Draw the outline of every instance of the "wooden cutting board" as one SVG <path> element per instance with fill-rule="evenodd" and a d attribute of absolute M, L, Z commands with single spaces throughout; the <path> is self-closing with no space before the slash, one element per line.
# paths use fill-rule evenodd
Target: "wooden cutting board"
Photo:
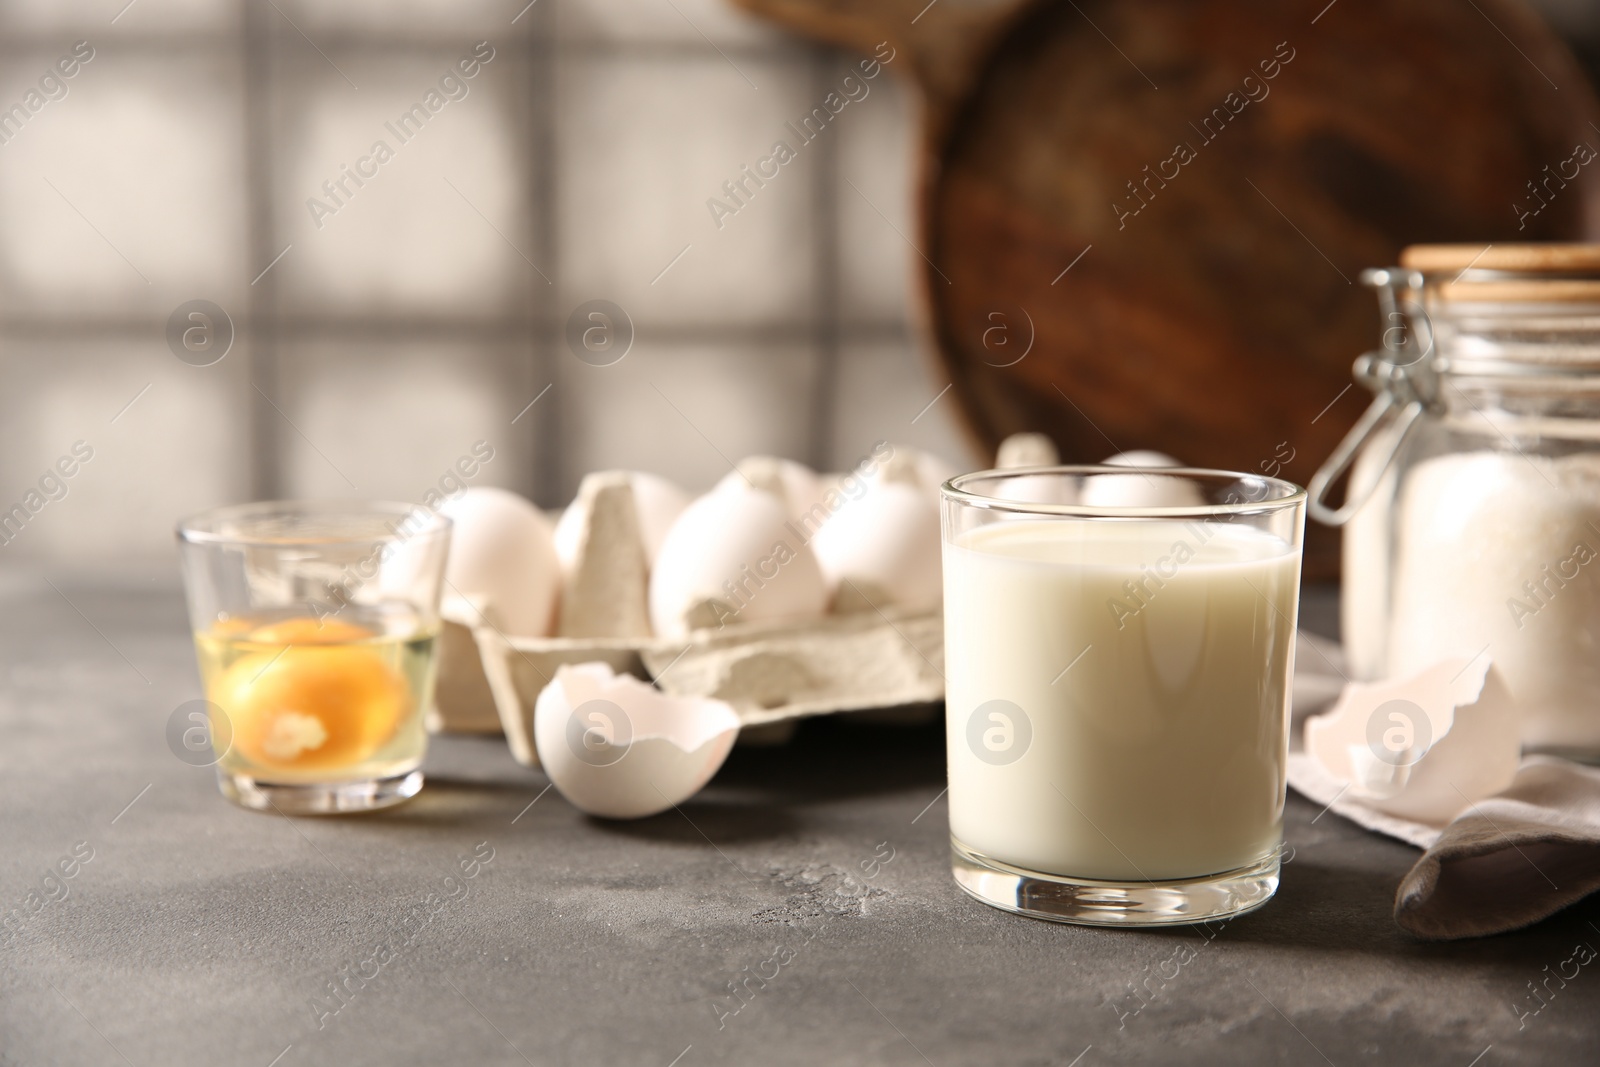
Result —
<path fill-rule="evenodd" d="M 1358 282 L 1362 268 L 1396 264 L 1401 247 L 1416 242 L 1593 239 L 1600 234 L 1600 163 L 1571 170 L 1579 141 L 1600 149 L 1599 107 L 1577 64 L 1536 16 L 1514 0 L 935 0 L 735 0 L 743 6 L 816 38 L 869 53 L 886 40 L 926 99 L 915 266 L 935 352 L 975 444 L 988 451 L 1012 431 L 1045 431 L 1069 461 L 1093 461 L 1119 449 L 1156 448 L 1192 464 L 1279 474 L 1304 484 L 1371 398 L 1350 384 L 1353 359 L 1377 343 L 1380 328 L 1374 296 Z M 1317 527 L 1308 531 L 1307 576 L 1332 577 L 1337 569 L 1337 535 Z M 1528 186 L 1556 174 L 1539 200 Z"/>

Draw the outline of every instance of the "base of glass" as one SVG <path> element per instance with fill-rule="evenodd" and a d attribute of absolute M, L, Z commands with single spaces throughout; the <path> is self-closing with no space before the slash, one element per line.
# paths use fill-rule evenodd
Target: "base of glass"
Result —
<path fill-rule="evenodd" d="M 952 870 L 958 886 L 969 895 L 996 908 L 1048 921 L 1112 927 L 1178 925 L 1232 917 L 1257 909 L 1273 896 L 1279 883 L 1280 849 L 1252 865 L 1195 879 L 1124 883 L 1072 878 L 1022 869 L 982 856 L 952 837 Z"/>
<path fill-rule="evenodd" d="M 219 787 L 224 796 L 238 805 L 252 810 L 273 811 L 287 815 L 340 814 L 378 810 L 402 803 L 419 793 L 424 781 L 422 771 L 415 769 L 405 773 L 386 777 L 334 783 L 286 783 L 265 781 L 252 776 L 218 768 Z"/>

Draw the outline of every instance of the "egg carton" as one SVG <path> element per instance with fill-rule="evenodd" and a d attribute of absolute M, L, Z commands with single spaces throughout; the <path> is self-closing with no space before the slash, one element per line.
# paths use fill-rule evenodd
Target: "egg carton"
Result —
<path fill-rule="evenodd" d="M 930 705 L 942 700 L 942 619 L 921 588 L 929 562 L 925 533 L 931 530 L 937 574 L 937 484 L 947 473 L 925 454 L 880 444 L 848 475 L 818 475 L 792 461 L 750 456 L 709 493 L 694 502 L 664 480 L 632 471 L 592 472 L 552 528 L 530 505 L 499 490 L 480 490 L 460 517 L 459 564 L 440 645 L 435 730 L 504 732 L 518 760 L 534 764 L 533 716 L 536 699 L 561 666 L 595 662 L 655 684 L 667 696 L 717 699 L 732 706 L 741 719 L 740 742 L 779 741 L 801 716 L 910 707 L 900 718 L 935 715 Z M 859 534 L 860 523 L 900 538 L 902 567 L 825 576 L 812 548 L 833 530 Z M 558 584 L 523 564 L 542 540 L 560 568 Z M 757 560 L 732 558 L 769 545 L 772 550 Z M 874 510 L 842 511 L 853 502 L 870 500 Z M 702 557 L 686 554 L 684 546 L 705 547 Z"/>
<path fill-rule="evenodd" d="M 943 625 L 940 613 L 906 613 L 889 610 L 826 616 L 797 623 L 740 624 L 692 633 L 686 638 L 540 638 L 507 636 L 470 600 L 447 603 L 440 649 L 437 709 L 431 724 L 435 729 L 482 733 L 503 732 L 516 759 L 527 766 L 539 765 L 533 739 L 535 701 L 560 666 L 596 661 L 649 682 L 671 696 L 716 698 L 732 705 L 741 720 L 741 739 L 781 736 L 782 729 L 800 718 L 834 713 L 896 710 L 890 721 L 926 721 L 938 712 L 927 706 L 943 700 Z"/>

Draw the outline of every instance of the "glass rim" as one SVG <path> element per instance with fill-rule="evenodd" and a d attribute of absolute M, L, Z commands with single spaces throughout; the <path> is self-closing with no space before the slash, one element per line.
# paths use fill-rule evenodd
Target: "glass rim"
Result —
<path fill-rule="evenodd" d="M 289 499 L 258 501 L 215 507 L 185 516 L 174 526 L 178 542 L 186 544 L 277 548 L 401 542 L 446 535 L 454 524 L 451 519 L 426 505 L 385 500 Z M 408 532 L 391 527 L 376 535 L 370 532 L 345 536 L 325 533 L 300 537 L 282 534 L 253 536 L 249 534 L 221 533 L 215 528 L 230 519 L 244 521 L 295 515 L 309 517 L 364 519 L 392 519 L 410 526 L 420 514 L 424 521 Z"/>
<path fill-rule="evenodd" d="M 1145 467 L 1099 464 L 1069 464 L 980 470 L 952 477 L 940 486 L 942 500 L 985 509 L 1046 516 L 1109 519 L 1155 518 L 1164 519 L 1205 518 L 1226 515 L 1264 514 L 1306 505 L 1307 489 L 1289 481 L 1260 474 L 1201 467 Z M 1014 500 L 973 492 L 964 486 L 978 479 L 1034 475 L 1076 476 L 1109 475 L 1151 475 L 1179 477 L 1199 482 L 1248 481 L 1270 486 L 1278 495 L 1255 501 L 1169 506 L 1128 506 L 1049 503 Z"/>

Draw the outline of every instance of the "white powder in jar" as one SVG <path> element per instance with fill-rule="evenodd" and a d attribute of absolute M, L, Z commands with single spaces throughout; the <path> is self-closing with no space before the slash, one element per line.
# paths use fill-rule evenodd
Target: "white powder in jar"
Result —
<path fill-rule="evenodd" d="M 1524 746 L 1600 755 L 1600 455 L 1579 454 L 1557 459 L 1487 451 L 1444 455 L 1419 463 L 1405 478 L 1398 505 L 1386 674 L 1393 676 L 1416 672 L 1446 657 L 1490 657 L 1519 704 Z"/>

